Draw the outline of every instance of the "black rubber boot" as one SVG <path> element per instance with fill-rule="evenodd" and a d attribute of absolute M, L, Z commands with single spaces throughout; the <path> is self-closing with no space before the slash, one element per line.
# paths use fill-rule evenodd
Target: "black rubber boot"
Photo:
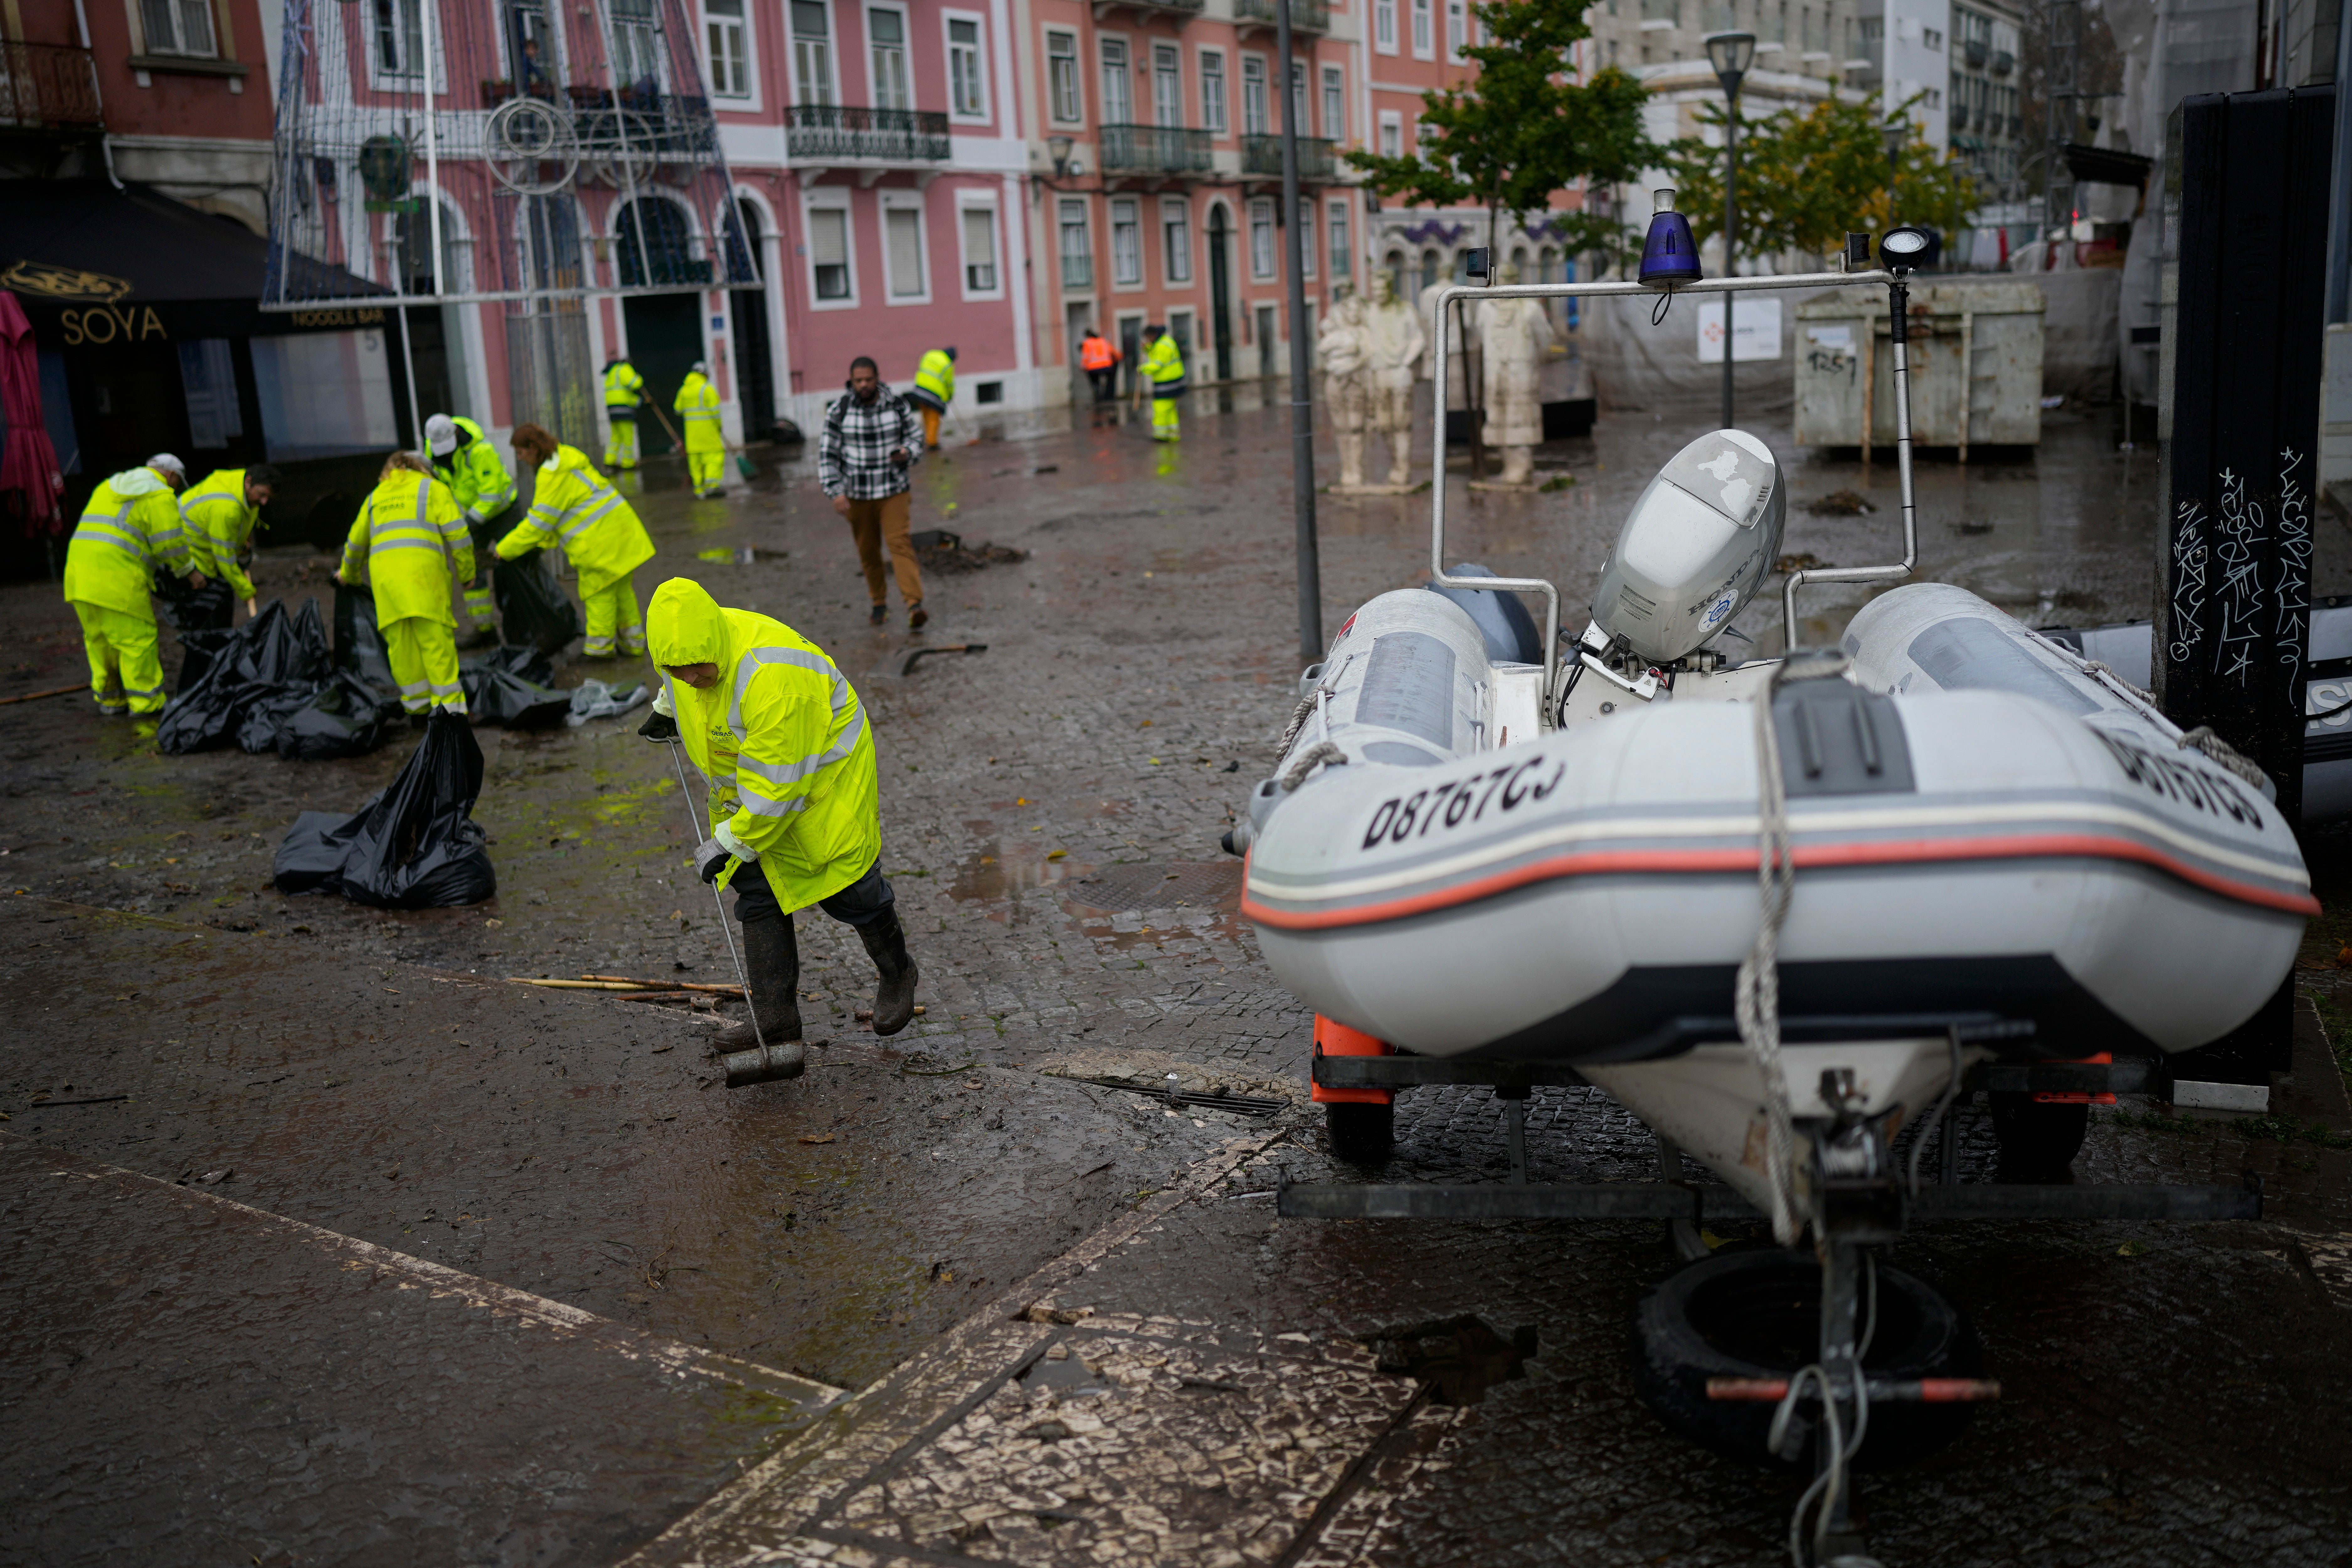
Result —
<path fill-rule="evenodd" d="M 869 924 L 856 928 L 870 957 L 874 960 L 880 978 L 872 1010 L 872 1027 L 877 1036 L 892 1036 L 904 1028 L 913 1018 L 919 968 L 907 951 L 903 930 L 893 907 Z"/>
<path fill-rule="evenodd" d="M 755 1050 L 763 1037 L 770 1047 L 792 1044 L 796 1051 L 803 1037 L 797 984 L 800 964 L 794 927 L 790 916 L 752 920 L 740 927 L 749 986 L 761 1029 L 757 1037 L 749 1021 L 730 1026 L 715 1034 L 711 1046 L 716 1054 Z M 797 1075 L 797 1066 L 785 1077 Z"/>

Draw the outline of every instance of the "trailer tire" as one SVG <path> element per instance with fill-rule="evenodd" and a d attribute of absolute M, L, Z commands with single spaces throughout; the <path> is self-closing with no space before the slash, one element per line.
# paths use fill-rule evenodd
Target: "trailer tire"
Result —
<path fill-rule="evenodd" d="M 1672 1275 L 1647 1292 L 1636 1307 L 1633 1332 L 1636 1389 L 1644 1402 L 1676 1434 L 1728 1457 L 1773 1467 L 1790 1467 L 1767 1448 L 1774 1404 L 1709 1401 L 1705 1387 L 1712 1377 L 1784 1378 L 1815 1359 L 1821 1301 L 1821 1268 L 1811 1254 L 1772 1248 L 1722 1250 Z M 1946 1300 L 1916 1278 L 1882 1264 L 1877 1268 L 1877 1323 L 1864 1366 L 1871 1375 L 1890 1380 L 1980 1375 L 1982 1351 L 1972 1327 Z M 1881 1404 L 1874 1405 L 1857 1468 L 1882 1468 L 1919 1459 L 1948 1444 L 1966 1427 L 1973 1407 L 1966 1404 Z"/>
<path fill-rule="evenodd" d="M 1999 1148 L 1998 1179 L 2007 1183 L 2063 1182 L 2087 1133 L 2089 1104 L 2036 1102 L 2028 1092 L 1994 1091 L 1990 1094 L 1991 1123 Z"/>
<path fill-rule="evenodd" d="M 1378 1165 L 1387 1162 L 1393 1149 L 1394 1103 L 1332 1102 L 1325 1105 L 1328 1135 L 1333 1155 L 1346 1163 L 1361 1165 Z"/>

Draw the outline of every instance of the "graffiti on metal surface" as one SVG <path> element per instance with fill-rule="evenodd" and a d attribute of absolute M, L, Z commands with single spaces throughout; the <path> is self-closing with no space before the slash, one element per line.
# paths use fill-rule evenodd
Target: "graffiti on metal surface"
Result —
<path fill-rule="evenodd" d="M 2278 640 L 2278 660 L 2288 670 L 2290 680 L 2303 662 L 2307 646 L 2308 587 L 2312 547 L 2308 493 L 2297 473 L 2307 456 L 2284 447 L 2280 452 L 2280 497 L 2278 506 L 2279 574 L 2274 635 Z"/>
<path fill-rule="evenodd" d="M 2176 663 L 2186 663 L 2193 658 L 2202 639 L 2207 567 L 2206 519 L 2201 502 L 2185 500 L 2178 505 L 2172 548 L 2171 640 L 2167 654 Z"/>

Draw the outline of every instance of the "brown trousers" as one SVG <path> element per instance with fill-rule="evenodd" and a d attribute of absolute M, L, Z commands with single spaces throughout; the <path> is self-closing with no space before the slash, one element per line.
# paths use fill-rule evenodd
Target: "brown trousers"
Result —
<path fill-rule="evenodd" d="M 884 552 L 886 544 L 901 597 L 909 607 L 922 602 L 923 589 L 909 532 L 910 494 L 904 491 L 880 500 L 850 500 L 848 518 L 866 576 L 871 602 L 878 606 L 887 600 Z"/>

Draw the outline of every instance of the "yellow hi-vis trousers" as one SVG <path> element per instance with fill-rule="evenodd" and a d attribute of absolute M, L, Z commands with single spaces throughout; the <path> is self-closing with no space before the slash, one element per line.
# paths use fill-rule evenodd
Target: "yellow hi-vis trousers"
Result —
<path fill-rule="evenodd" d="M 723 450 L 701 451 L 689 450 L 687 454 L 692 488 L 698 498 L 720 489 L 723 477 L 725 455 Z"/>
<path fill-rule="evenodd" d="M 1153 438 L 1160 440 L 1171 440 L 1179 438 L 1179 401 L 1173 397 L 1153 397 L 1152 402 Z"/>
<path fill-rule="evenodd" d="M 404 710 L 420 715 L 438 707 L 462 714 L 467 713 L 452 627 L 431 618 L 412 616 L 382 626 L 392 673 L 398 686 Z"/>
<path fill-rule="evenodd" d="M 82 628 L 84 644 L 91 672 L 91 689 L 100 710 L 108 714 L 154 715 L 166 705 L 155 621 L 79 600 L 72 605 Z"/>
<path fill-rule="evenodd" d="M 583 656 L 593 658 L 610 658 L 615 653 L 616 633 L 619 652 L 634 657 L 643 655 L 647 645 L 640 605 L 630 576 L 625 576 L 593 595 L 583 595 L 586 627 Z"/>
<path fill-rule="evenodd" d="M 638 445 L 636 425 L 634 417 L 613 417 L 608 415 L 608 440 L 604 452 L 604 466 L 608 468 L 634 468 L 638 464 Z"/>

